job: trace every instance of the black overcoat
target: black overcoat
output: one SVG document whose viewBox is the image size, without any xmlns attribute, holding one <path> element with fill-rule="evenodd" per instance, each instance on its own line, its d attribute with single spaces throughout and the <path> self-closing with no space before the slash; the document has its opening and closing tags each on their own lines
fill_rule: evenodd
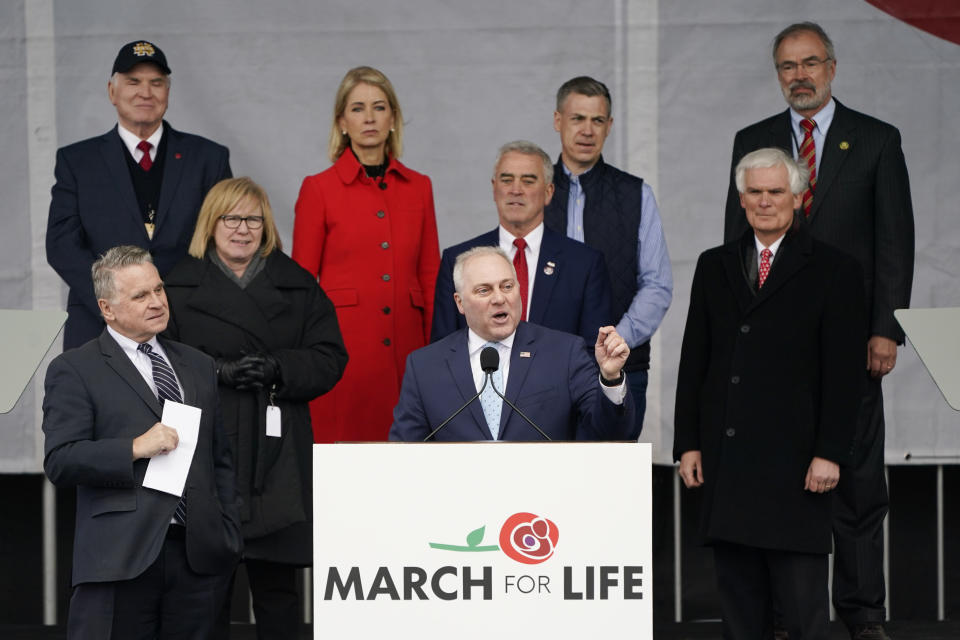
<svg viewBox="0 0 960 640">
<path fill-rule="evenodd" d="M 224 427 L 233 447 L 238 492 L 242 499 L 241 521 L 245 544 L 244 557 L 305 565 L 311 559 L 312 463 L 312 432 L 307 402 L 331 389 L 339 380 L 348 361 L 332 303 L 309 273 L 279 251 L 271 252 L 263 269 L 243 290 L 208 259 L 185 258 L 164 280 L 172 314 L 166 334 L 215 358 L 236 359 L 244 353 L 270 353 L 279 360 L 283 380 L 276 386 L 274 402 L 281 410 L 281 438 L 266 437 L 266 412 L 269 401 L 269 389 L 240 390 L 219 384 Z"/>
<path fill-rule="evenodd" d="M 674 458 L 690 450 L 702 451 L 704 478 L 700 533 L 706 543 L 719 540 L 756 547 L 810 553 L 829 553 L 831 542 L 831 495 L 804 491 L 805 476 L 813 456 L 844 464 L 849 460 L 865 370 L 866 317 L 862 271 L 854 258 L 814 239 L 803 226 L 785 236 L 763 288 L 755 289 L 755 242 L 751 229 L 741 239 L 707 251 L 700 256 L 694 278 L 679 367 L 675 415 Z"/>
</svg>

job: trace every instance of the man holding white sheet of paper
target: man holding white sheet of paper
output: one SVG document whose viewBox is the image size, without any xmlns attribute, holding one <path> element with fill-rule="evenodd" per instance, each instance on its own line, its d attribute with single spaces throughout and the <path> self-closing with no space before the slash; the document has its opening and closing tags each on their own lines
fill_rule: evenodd
<svg viewBox="0 0 960 640">
<path fill-rule="evenodd" d="M 123 245 L 109 250 L 91 268 L 95 291 L 107 328 L 98 338 L 58 356 L 48 367 L 44 396 L 45 471 L 53 484 L 78 488 L 72 583 L 74 587 L 68 622 L 68 638 L 207 638 L 241 547 L 234 478 L 229 447 L 221 427 L 214 361 L 191 347 L 155 337 L 166 327 L 169 314 L 162 281 L 146 250 Z M 143 482 L 152 459 L 171 454 L 180 458 L 193 447 L 192 461 L 165 459 L 150 471 L 151 482 Z M 182 483 L 182 497 L 174 491 Z"/>
</svg>

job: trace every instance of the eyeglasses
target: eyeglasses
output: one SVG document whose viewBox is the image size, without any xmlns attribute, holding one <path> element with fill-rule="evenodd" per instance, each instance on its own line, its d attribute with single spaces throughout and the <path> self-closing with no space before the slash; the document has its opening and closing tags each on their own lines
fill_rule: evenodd
<svg viewBox="0 0 960 640">
<path fill-rule="evenodd" d="M 801 65 L 807 73 L 816 73 L 821 67 L 833 59 L 830 56 L 823 59 L 813 58 L 808 58 L 798 63 L 794 61 L 787 61 L 776 64 L 775 67 L 780 74 L 788 74 L 796 72 Z"/>
<path fill-rule="evenodd" d="M 263 216 L 250 216 L 228 215 L 222 215 L 219 218 L 227 229 L 237 229 L 243 221 L 246 223 L 248 229 L 253 230 L 261 228 L 263 224 L 264 218 Z"/>
</svg>

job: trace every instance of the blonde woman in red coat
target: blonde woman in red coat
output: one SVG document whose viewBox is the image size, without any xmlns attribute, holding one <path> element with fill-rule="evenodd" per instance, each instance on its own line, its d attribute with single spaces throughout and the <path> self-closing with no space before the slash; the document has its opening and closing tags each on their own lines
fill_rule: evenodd
<svg viewBox="0 0 960 640">
<path fill-rule="evenodd" d="M 317 278 L 334 305 L 350 360 L 343 377 L 333 390 L 310 404 L 316 442 L 387 440 L 408 354 L 428 342 L 439 253 L 431 179 L 404 166 L 397 159 L 402 152 L 403 118 L 392 84 L 379 70 L 360 66 L 347 72 L 336 95 L 328 152 L 333 166 L 304 180 L 296 205 L 292 257 Z"/>
</svg>

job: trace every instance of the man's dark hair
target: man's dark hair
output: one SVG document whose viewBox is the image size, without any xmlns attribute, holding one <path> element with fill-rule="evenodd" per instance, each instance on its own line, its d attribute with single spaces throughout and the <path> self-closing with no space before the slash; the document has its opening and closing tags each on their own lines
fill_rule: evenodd
<svg viewBox="0 0 960 640">
<path fill-rule="evenodd" d="M 588 76 L 578 76 L 564 83 L 557 92 L 556 107 L 557 112 L 562 111 L 563 104 L 568 96 L 573 93 L 590 97 L 601 96 L 605 99 L 607 106 L 607 116 L 611 114 L 612 103 L 610 93 L 605 84 Z"/>
<path fill-rule="evenodd" d="M 804 32 L 809 32 L 815 34 L 822 42 L 826 50 L 829 59 L 836 60 L 834 46 L 830 38 L 821 26 L 816 23 L 807 21 L 807 22 L 794 23 L 784 29 L 774 38 L 772 48 L 772 54 L 775 65 L 777 62 L 777 50 L 784 39 L 797 33 Z"/>
</svg>

